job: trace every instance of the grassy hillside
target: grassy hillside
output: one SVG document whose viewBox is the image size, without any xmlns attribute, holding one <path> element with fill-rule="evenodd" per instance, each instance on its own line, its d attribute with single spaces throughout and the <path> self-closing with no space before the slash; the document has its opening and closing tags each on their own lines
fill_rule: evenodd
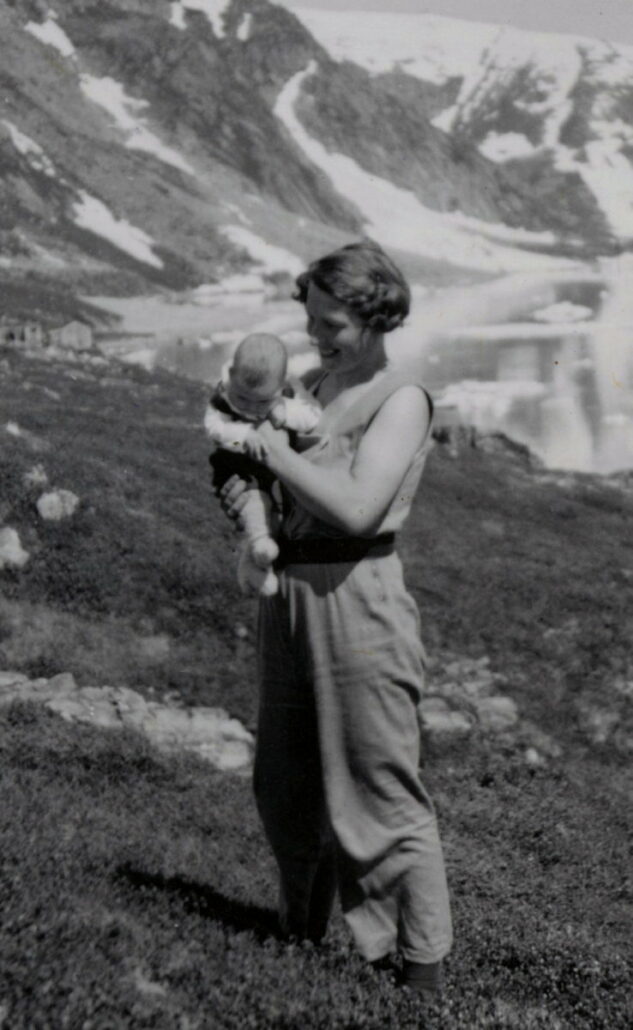
<svg viewBox="0 0 633 1030">
<path fill-rule="evenodd" d="M 425 642 L 434 656 L 488 656 L 530 723 L 559 742 L 562 754 L 538 769 L 527 765 L 521 736 L 470 741 L 428 756 L 424 773 L 438 804 L 455 910 L 457 945 L 447 965 L 447 991 L 427 1024 L 445 1028 L 624 1028 L 631 1025 L 631 805 L 633 552 L 630 531 L 632 491 L 589 477 L 562 477 L 532 469 L 525 456 L 500 444 L 484 449 L 434 450 L 402 547 L 411 588 L 420 604 Z M 67 725 L 51 714 L 20 703 L 0 713 L 1 789 L 0 860 L 0 1021 L 13 1030 L 36 1027 L 285 1028 L 416 1028 L 422 1025 L 416 1001 L 398 994 L 384 975 L 365 970 L 353 952 L 339 916 L 323 949 L 283 944 L 274 933 L 274 871 L 244 779 L 219 774 L 193 758 L 165 759 L 138 737 Z M 239 597 L 235 584 L 235 540 L 209 491 L 201 419 L 205 387 L 132 368 L 53 364 L 0 355 L 0 496 L 2 524 L 16 528 L 31 557 L 23 569 L 0 571 L 0 666 L 42 676 L 70 670 L 81 684 L 123 684 L 188 703 L 220 704 L 252 726 L 256 707 L 253 660 L 253 603 Z M 44 471 L 52 487 L 73 490 L 82 502 L 74 516 L 60 523 L 43 522 L 35 507 Z"/>
</svg>

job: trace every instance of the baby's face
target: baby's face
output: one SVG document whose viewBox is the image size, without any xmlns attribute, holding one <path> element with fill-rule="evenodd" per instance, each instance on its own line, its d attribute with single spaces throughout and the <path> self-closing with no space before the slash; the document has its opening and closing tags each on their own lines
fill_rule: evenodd
<svg viewBox="0 0 633 1030">
<path fill-rule="evenodd" d="M 232 371 L 230 375 L 227 390 L 228 399 L 232 407 L 238 412 L 251 418 L 264 419 L 268 414 L 275 403 L 281 396 L 282 385 L 275 379 L 271 379 L 257 387 L 246 386 L 239 376 Z"/>
</svg>

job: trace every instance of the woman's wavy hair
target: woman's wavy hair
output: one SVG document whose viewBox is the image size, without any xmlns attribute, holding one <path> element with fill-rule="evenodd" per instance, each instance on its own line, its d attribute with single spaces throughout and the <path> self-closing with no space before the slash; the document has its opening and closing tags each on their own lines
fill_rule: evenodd
<svg viewBox="0 0 633 1030">
<path fill-rule="evenodd" d="M 295 299 L 305 304 L 310 282 L 354 311 L 365 325 L 379 332 L 386 333 L 402 325 L 409 312 L 411 296 L 407 281 L 393 261 L 375 241 L 367 238 L 358 242 L 344 246 L 311 263 L 306 270 L 296 280 Z"/>
</svg>

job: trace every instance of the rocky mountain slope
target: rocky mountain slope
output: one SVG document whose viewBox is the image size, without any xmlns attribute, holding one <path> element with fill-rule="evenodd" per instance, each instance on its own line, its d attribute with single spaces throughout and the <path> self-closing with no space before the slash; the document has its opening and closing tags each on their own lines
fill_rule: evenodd
<svg viewBox="0 0 633 1030">
<path fill-rule="evenodd" d="M 530 181 L 534 187 L 533 205 L 521 194 L 523 205 L 519 212 L 511 201 L 501 202 L 505 222 L 533 226 L 542 223 L 570 229 L 578 223 L 579 208 L 587 202 L 585 189 L 594 197 L 608 231 L 621 241 L 633 241 L 633 47 L 583 37 L 527 32 L 504 26 L 465 22 L 429 15 L 412 15 L 372 12 L 358 20 L 349 12 L 298 11 L 305 25 L 339 62 L 353 60 L 371 72 L 376 82 L 391 81 L 406 89 L 412 78 L 423 84 L 427 93 L 426 110 L 432 121 L 451 140 L 454 156 L 474 150 L 503 169 L 511 183 L 516 175 L 522 185 Z M 553 222 L 547 222 L 555 195 L 559 206 Z"/>
<path fill-rule="evenodd" d="M 484 61 L 484 91 L 474 88 L 472 78 L 452 72 L 440 82 L 410 74 L 406 66 L 379 72 L 334 54 L 311 25 L 269 0 L 54 0 L 2 0 L 0 11 L 0 269 L 7 284 L 5 310 L 46 314 L 66 290 L 143 292 L 150 285 L 177 288 L 220 279 L 253 267 L 266 274 L 293 273 L 320 248 L 368 230 L 392 247 L 413 251 L 428 271 L 437 262 L 489 273 L 529 263 L 531 255 L 521 248 L 597 252 L 613 247 L 614 231 L 584 170 L 568 155 L 567 165 L 538 148 L 532 113 L 518 118 L 536 88 L 521 61 L 511 71 Z M 594 69 L 575 81 L 575 102 L 564 127 L 569 153 L 595 124 L 604 92 L 604 76 Z M 504 120 L 533 139 L 529 157 L 501 163 L 489 140 L 509 130 Z M 616 127 L 627 119 L 625 85 L 604 116 Z M 28 305 L 20 290 L 28 284 Z"/>
</svg>

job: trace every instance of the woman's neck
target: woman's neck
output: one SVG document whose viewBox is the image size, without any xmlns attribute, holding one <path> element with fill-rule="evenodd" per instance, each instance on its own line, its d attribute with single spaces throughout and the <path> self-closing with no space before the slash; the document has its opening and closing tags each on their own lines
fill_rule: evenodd
<svg viewBox="0 0 633 1030">
<path fill-rule="evenodd" d="M 387 371 L 387 363 L 383 362 L 380 366 L 371 369 L 364 367 L 363 374 L 345 374 L 332 371 L 325 371 L 320 379 L 316 397 L 324 407 L 339 408 L 342 401 L 345 407 L 358 392 L 362 392 L 362 387 L 368 385 Z M 344 401 L 347 396 L 350 401 Z"/>
<path fill-rule="evenodd" d="M 329 390 L 335 395 L 349 389 L 369 382 L 378 374 L 387 369 L 388 361 L 381 337 L 376 340 L 376 345 L 369 354 L 365 355 L 364 360 L 357 365 L 347 369 L 334 369 L 326 371 L 324 378 L 328 383 Z"/>
</svg>

